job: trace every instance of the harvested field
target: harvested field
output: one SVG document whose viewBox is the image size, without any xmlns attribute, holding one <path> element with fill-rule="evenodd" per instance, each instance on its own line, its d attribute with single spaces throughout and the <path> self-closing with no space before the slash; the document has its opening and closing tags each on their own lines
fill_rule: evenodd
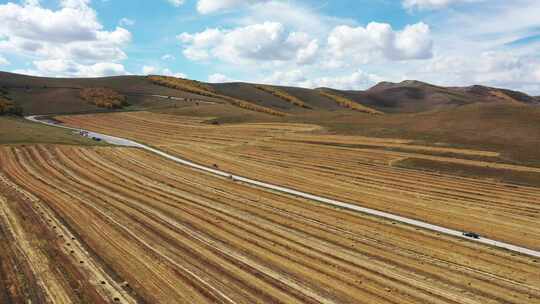
<svg viewBox="0 0 540 304">
<path fill-rule="evenodd" d="M 127 137 L 139 139 L 152 145 L 160 146 L 168 142 L 169 145 L 184 144 L 200 145 L 210 148 L 219 148 L 247 144 L 261 140 L 266 140 L 289 133 L 318 130 L 319 126 L 314 125 L 286 123 L 259 123 L 236 125 L 223 125 L 219 127 L 203 123 L 209 118 L 187 117 L 159 114 L 148 112 L 130 112 L 112 116 L 107 114 L 72 116 L 58 116 L 60 120 L 74 125 L 80 122 L 87 126 L 106 133 L 117 132 L 110 127 L 115 125 L 128 127 L 117 130 Z M 155 136 L 159 134 L 165 136 L 166 142 L 162 141 Z M 133 124 L 138 124 L 138 127 L 134 128 Z"/>
<path fill-rule="evenodd" d="M 85 285 L 83 292 L 95 295 L 93 302 L 106 302 L 108 293 L 100 284 L 94 284 L 91 274 L 108 275 L 106 286 L 123 286 L 122 298 L 113 302 L 185 303 L 540 303 L 539 261 L 476 244 L 376 218 L 329 207 L 289 196 L 264 191 L 192 170 L 139 150 L 123 148 L 85 148 L 62 146 L 0 147 L 0 170 L 5 177 L 0 183 L 4 188 L 13 185 L 20 190 L 13 195 L 3 198 L 2 233 L 9 231 L 5 228 L 23 217 L 13 212 L 36 204 L 57 220 L 65 235 L 73 236 L 85 251 L 93 270 L 85 270 L 77 282 Z M 29 282 L 42 281 L 52 289 L 52 280 L 43 277 L 49 274 L 29 267 Z M 25 226 L 40 227 L 40 212 L 36 210 L 35 220 L 18 222 Z M 29 234 L 35 238 L 54 229 L 47 225 L 46 229 Z M 75 289 L 59 287 L 75 302 L 84 302 L 68 294 Z M 45 293 L 39 296 L 52 302 L 65 303 Z M 33 200 L 24 200 L 23 194 L 31 188 Z M 30 256 L 17 256 L 23 262 L 33 265 Z M 50 242 L 50 246 L 62 247 L 62 241 Z M 14 286 L 12 295 L 23 294 Z M 24 247 L 31 254 L 39 250 Z M 18 241 L 23 236 L 12 234 Z M 4 255 L 12 256 L 1 247 Z M 4 299 L 14 299 L 9 293 Z"/>
<path fill-rule="evenodd" d="M 540 188 L 505 183 L 490 179 L 470 178 L 396 167 L 391 164 L 412 157 L 422 159 L 460 163 L 481 167 L 487 166 L 529 174 L 537 172 L 537 168 L 498 163 L 485 160 L 471 160 L 470 157 L 496 158 L 498 152 L 426 147 L 417 145 L 398 139 L 392 140 L 305 133 L 318 128 L 312 125 L 288 124 L 251 124 L 211 126 L 192 118 L 145 113 L 127 113 L 123 114 L 59 117 L 68 124 L 144 142 L 166 151 L 209 166 L 216 164 L 220 169 L 264 181 L 323 196 L 337 199 L 459 230 L 474 231 L 491 238 L 535 249 L 540 249 L 540 206 L 537 199 L 540 195 Z M 386 151 L 388 145 L 397 146 L 410 152 Z M 444 153 L 454 156 L 435 156 L 430 153 Z M 349 141 L 352 147 L 342 146 Z"/>
<path fill-rule="evenodd" d="M 50 206 L 14 182 L 16 178 L 8 178 L 0 170 L 0 232 L 2 240 L 6 240 L 0 248 L 0 261 L 3 292 L 0 296 L 1 303 L 109 303 L 113 302 L 136 303 L 130 292 L 111 277 L 97 258 L 89 253 L 77 237 L 64 223 L 64 219 L 60 218 Z M 8 168 L 4 154 L 2 152 L 2 165 Z"/>
<path fill-rule="evenodd" d="M 460 176 L 478 178 L 488 178 L 494 181 L 500 181 L 518 184 L 539 184 L 540 180 L 540 173 L 534 172 L 526 172 L 506 169 L 475 166 L 471 166 L 466 164 L 452 163 L 441 161 L 426 159 L 407 158 L 393 163 L 393 166 L 408 168 L 420 169 L 428 171 L 451 174 Z"/>
</svg>

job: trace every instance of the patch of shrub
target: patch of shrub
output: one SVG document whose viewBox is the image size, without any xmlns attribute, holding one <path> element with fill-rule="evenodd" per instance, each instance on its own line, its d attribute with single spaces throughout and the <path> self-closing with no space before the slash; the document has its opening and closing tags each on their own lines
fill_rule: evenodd
<svg viewBox="0 0 540 304">
<path fill-rule="evenodd" d="M 272 94 L 272 95 L 292 104 L 301 107 L 309 109 L 311 109 L 311 107 L 309 106 L 304 102 L 298 98 L 289 94 L 288 93 L 284 91 L 271 86 L 265 85 L 256 85 L 256 88 L 265 92 Z"/>
<path fill-rule="evenodd" d="M 85 88 L 80 91 L 80 97 L 84 100 L 99 107 L 111 109 L 119 109 L 129 105 L 127 101 L 127 97 L 119 93 L 114 90 L 107 88 Z"/>
<path fill-rule="evenodd" d="M 383 112 L 373 109 L 355 102 L 349 99 L 342 96 L 336 94 L 327 90 L 322 89 L 318 89 L 319 94 L 328 98 L 334 101 L 338 104 L 343 107 L 362 112 L 371 114 L 380 115 L 384 114 Z"/>
<path fill-rule="evenodd" d="M 0 98 L 0 115 L 11 115 L 22 116 L 23 114 L 23 109 L 19 106 L 15 105 L 12 101 L 3 96 L 1 97 Z"/>
</svg>

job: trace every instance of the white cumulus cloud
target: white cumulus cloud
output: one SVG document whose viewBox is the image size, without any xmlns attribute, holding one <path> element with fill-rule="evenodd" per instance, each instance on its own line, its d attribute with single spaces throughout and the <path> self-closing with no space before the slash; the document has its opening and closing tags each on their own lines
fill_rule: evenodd
<svg viewBox="0 0 540 304">
<path fill-rule="evenodd" d="M 143 66 L 142 70 L 142 74 L 144 75 L 148 75 L 153 74 L 158 70 L 156 67 L 152 66 Z"/>
<path fill-rule="evenodd" d="M 264 79 L 263 82 L 273 84 L 292 86 L 298 86 L 310 88 L 326 87 L 347 90 L 359 90 L 368 88 L 383 80 L 380 76 L 364 72 L 365 71 L 358 70 L 348 74 L 335 76 L 313 77 L 309 77 L 304 71 L 297 69 L 286 71 L 279 71 L 275 72 L 270 76 Z"/>
<path fill-rule="evenodd" d="M 424 59 L 431 58 L 433 44 L 429 26 L 422 22 L 412 25 L 408 25 L 401 31 L 394 31 L 389 24 L 383 23 L 371 22 L 365 27 L 353 27 L 345 25 L 339 26 L 333 29 L 328 38 L 328 44 L 330 53 L 338 59 L 351 62 L 360 63 L 366 63 L 381 58 L 392 60 L 401 60 Z"/>
<path fill-rule="evenodd" d="M 188 76 L 186 74 L 178 72 L 174 72 L 167 68 L 161 70 L 161 74 L 166 76 L 170 76 L 180 78 L 188 78 Z"/>
<path fill-rule="evenodd" d="M 168 68 L 161 68 L 154 66 L 144 65 L 141 70 L 143 76 L 144 75 L 161 75 L 177 77 L 182 78 L 186 78 L 187 76 L 183 73 L 176 73 L 172 71 Z"/>
<path fill-rule="evenodd" d="M 192 34 L 188 33 L 184 33 L 178 36 L 179 40 L 184 44 L 184 49 L 183 54 L 190 60 L 204 60 L 215 58 L 231 63 L 237 63 L 259 61 L 288 61 L 300 63 L 300 64 L 309 63 L 313 60 L 319 48 L 317 40 L 312 38 L 308 34 L 301 32 L 289 32 L 281 23 L 275 22 L 265 22 L 265 23 L 249 25 L 244 27 L 240 27 L 230 30 L 212 29 L 208 29 L 202 32 Z"/>
<path fill-rule="evenodd" d="M 424 70 L 426 78 L 430 78 L 438 82 L 451 85 L 462 85 L 479 84 L 512 88 L 517 89 L 523 89 L 537 85 L 540 80 L 540 60 L 531 56 L 504 51 L 486 51 L 478 54 L 473 57 L 468 57 L 456 55 L 445 55 L 433 59 L 432 62 L 426 65 Z M 540 93 L 538 89 L 533 93 Z"/>
<path fill-rule="evenodd" d="M 54 59 L 52 60 L 46 60 L 34 61 L 33 63 L 37 70 L 35 71 L 30 70 L 28 74 L 43 76 L 68 77 L 98 77 L 120 75 L 126 75 L 128 74 L 123 65 L 112 62 L 101 62 L 93 64 L 81 64 L 71 60 Z"/>
<path fill-rule="evenodd" d="M 359 70 L 349 74 L 341 76 L 329 77 L 324 77 L 316 78 L 310 81 L 308 81 L 309 87 L 327 87 L 340 89 L 347 90 L 357 90 L 366 89 L 371 87 L 384 79 L 374 74 L 370 74 Z"/>
<path fill-rule="evenodd" d="M 215 73 L 208 76 L 208 82 L 213 83 L 220 83 L 232 82 L 237 81 L 225 75 L 219 73 Z"/>
<path fill-rule="evenodd" d="M 310 87 L 307 83 L 307 79 L 304 72 L 299 69 L 292 69 L 294 70 L 276 71 L 269 76 L 263 79 L 262 82 L 270 84 L 285 85 L 299 86 Z"/>
<path fill-rule="evenodd" d="M 52 72 L 56 72 L 60 75 L 93 76 L 100 74 L 108 74 L 115 71 L 121 74 L 126 72 L 117 61 L 128 58 L 123 49 L 131 40 L 131 33 L 122 27 L 118 27 L 112 31 L 104 30 L 103 25 L 98 21 L 96 13 L 89 5 L 90 0 L 59 0 L 59 8 L 55 10 L 42 7 L 39 1 L 26 1 L 21 4 L 9 3 L 0 5 L 0 19 L 2 23 L 0 30 L 0 50 L 8 53 L 23 54 L 35 59 L 34 63 L 39 74 L 55 76 Z M 57 69 L 64 66 L 64 71 Z"/>
</svg>

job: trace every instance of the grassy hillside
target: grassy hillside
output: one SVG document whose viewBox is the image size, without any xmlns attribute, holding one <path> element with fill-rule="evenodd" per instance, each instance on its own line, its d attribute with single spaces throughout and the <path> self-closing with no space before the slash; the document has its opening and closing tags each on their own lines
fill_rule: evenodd
<svg viewBox="0 0 540 304">
<path fill-rule="evenodd" d="M 203 96 L 212 97 L 212 95 L 216 93 L 212 87 L 201 82 L 187 79 L 174 77 L 154 75 L 147 76 L 147 80 L 156 85 L 177 90 L 180 90 L 196 94 Z"/>
<path fill-rule="evenodd" d="M 295 110 L 296 107 L 292 104 L 284 101 L 280 98 L 273 95 L 268 92 L 260 90 L 254 85 L 246 83 L 223 83 L 225 84 L 212 85 L 219 94 L 230 96 L 235 98 L 249 100 L 259 105 L 272 108 L 278 109 L 282 111 L 288 111 Z"/>
<path fill-rule="evenodd" d="M 222 94 L 232 96 L 238 98 L 251 100 L 263 106 L 278 108 L 282 110 L 296 113 L 301 112 L 305 112 L 311 110 L 318 111 L 325 110 L 329 111 L 336 110 L 340 108 L 333 100 L 319 94 L 316 90 L 296 87 L 272 86 L 272 87 L 303 102 L 306 106 L 300 108 L 289 102 L 284 101 L 281 97 L 259 88 L 257 84 L 243 83 L 224 83 L 220 84 L 212 84 L 213 88 Z"/>
<path fill-rule="evenodd" d="M 312 107 L 308 105 L 302 100 L 290 94 L 285 91 L 273 86 L 267 85 L 256 85 L 256 88 L 262 91 L 269 93 L 274 96 L 286 102 L 302 108 L 311 109 Z"/>
<path fill-rule="evenodd" d="M 178 102 L 174 103 L 152 95 L 169 96 L 217 102 L 227 102 L 239 107 L 281 116 L 287 114 L 304 115 L 314 111 L 341 111 L 344 106 L 351 111 L 394 113 L 416 113 L 454 108 L 479 103 L 516 104 L 539 105 L 538 99 L 520 92 L 483 86 L 457 87 L 443 87 L 417 81 L 406 81 L 399 83 L 383 82 L 365 91 L 344 91 L 332 89 L 324 89 L 333 95 L 321 94 L 321 89 L 313 89 L 277 86 L 268 86 L 246 83 L 232 83 L 212 84 L 180 78 L 157 76 L 123 76 L 96 78 L 43 78 L 0 72 L 0 87 L 17 105 L 21 106 L 26 114 L 80 113 L 105 111 L 103 109 L 84 100 L 80 96 L 81 90 L 91 88 L 105 88 L 126 96 L 129 104 L 128 110 L 150 109 L 155 107 L 178 106 Z"/>
<path fill-rule="evenodd" d="M 133 93 L 141 93 L 169 95 L 177 91 L 161 86 L 155 85 L 151 82 L 147 80 L 146 76 L 120 76 L 93 78 L 60 78 L 38 77 L 10 73 L 4 72 L 0 72 L 0 87 L 7 87 L 11 90 L 13 88 L 30 89 L 41 88 L 45 89 L 62 88 L 78 89 L 83 88 L 108 87 L 122 93 L 128 92 Z"/>
<path fill-rule="evenodd" d="M 419 113 L 410 113 L 376 116 L 356 115 L 345 112 L 325 113 L 318 115 L 309 115 L 301 118 L 306 122 L 313 122 L 318 121 L 331 132 L 341 134 L 359 135 L 379 137 L 404 138 L 439 146 L 450 146 L 474 148 L 482 150 L 488 150 L 501 151 L 508 161 L 540 166 L 540 135 L 540 107 L 520 105 L 494 104 L 472 104 L 465 106 L 449 109 Z"/>
<path fill-rule="evenodd" d="M 0 88 L 7 93 L 10 98 L 23 108 L 25 115 L 34 114 L 45 114 L 101 112 L 110 110 L 101 108 L 82 99 L 80 95 L 82 89 L 89 88 L 105 88 L 113 90 L 127 97 L 127 101 L 131 106 L 127 109 L 144 109 L 152 107 L 160 107 L 165 103 L 173 105 L 165 99 L 151 96 L 156 95 L 190 98 L 196 98 L 196 95 L 153 84 L 142 76 L 122 76 L 98 78 L 46 78 L 29 76 L 10 73 L 0 72 Z"/>
<path fill-rule="evenodd" d="M 322 125 L 330 132 L 341 134 L 355 134 L 369 136 L 407 138 L 433 145 L 457 146 L 502 151 L 505 158 L 510 162 L 540 165 L 539 141 L 540 127 L 540 108 L 536 99 L 520 92 L 480 86 L 456 88 L 442 87 L 416 81 L 407 81 L 399 83 L 381 83 L 366 91 L 348 91 L 330 90 L 336 94 L 358 104 L 358 107 L 366 106 L 390 114 L 375 116 L 345 108 L 331 97 L 320 94 L 320 90 L 277 86 L 271 87 L 285 95 L 304 103 L 305 107 L 298 106 L 267 90 L 262 90 L 254 84 L 241 83 L 213 84 L 183 80 L 201 92 L 181 90 L 156 84 L 144 76 L 127 76 L 85 79 L 40 78 L 0 72 L 0 89 L 17 105 L 23 107 L 25 114 L 53 114 L 110 111 L 96 106 L 80 98 L 80 92 L 88 88 L 107 88 L 125 96 L 131 105 L 125 110 L 149 110 L 190 116 L 213 117 L 211 123 L 272 122 L 303 122 Z M 218 102 L 213 105 L 194 105 L 197 103 L 151 96 L 152 95 L 183 97 Z M 281 115 L 267 115 L 270 111 Z"/>
<path fill-rule="evenodd" d="M 237 97 L 233 94 L 222 94 L 209 85 L 196 81 L 180 78 L 161 76 L 153 76 L 148 77 L 149 80 L 158 85 L 159 85 L 190 93 L 197 94 L 202 97 L 208 97 L 217 100 L 222 103 L 227 103 L 243 109 L 263 113 L 274 116 L 286 116 L 287 114 L 274 107 L 270 107 L 252 102 L 252 101 Z"/>
<path fill-rule="evenodd" d="M 82 145 L 86 146 L 91 145 L 107 145 L 72 133 L 73 131 L 65 130 L 36 123 L 30 122 L 22 118 L 10 117 L 0 117 L 0 144 L 4 145 L 9 144 L 55 144 L 78 145 Z"/>
<path fill-rule="evenodd" d="M 495 103 L 493 104 L 473 104 L 455 108 L 418 113 L 410 113 L 379 115 L 368 115 L 364 113 L 342 109 L 330 111 L 308 111 L 285 117 L 273 117 L 246 112 L 238 112 L 228 105 L 213 105 L 194 107 L 186 107 L 175 109 L 159 109 L 160 113 L 205 117 L 215 117 L 212 121 L 223 123 L 276 122 L 284 122 L 318 124 L 324 127 L 326 132 L 336 134 L 391 138 L 404 138 L 435 146 L 444 146 L 470 148 L 491 151 L 501 151 L 505 161 L 512 163 L 520 163 L 540 166 L 540 150 L 535 147 L 540 147 L 540 107 Z"/>
<path fill-rule="evenodd" d="M 382 82 L 366 91 L 346 91 L 341 93 L 346 97 L 358 101 L 367 106 L 372 107 L 381 111 L 391 113 L 414 113 L 451 108 L 477 103 L 497 103 L 538 104 L 537 100 L 523 93 L 509 90 L 488 87 L 476 85 L 468 87 L 447 87 L 437 86 L 418 81 L 411 81 L 410 80 L 399 83 Z"/>
<path fill-rule="evenodd" d="M 324 96 L 332 100 L 337 103 L 341 107 L 365 113 L 379 115 L 384 113 L 374 109 L 361 104 L 358 102 L 345 97 L 338 92 L 334 90 L 324 89 L 318 89 L 319 93 Z"/>
</svg>

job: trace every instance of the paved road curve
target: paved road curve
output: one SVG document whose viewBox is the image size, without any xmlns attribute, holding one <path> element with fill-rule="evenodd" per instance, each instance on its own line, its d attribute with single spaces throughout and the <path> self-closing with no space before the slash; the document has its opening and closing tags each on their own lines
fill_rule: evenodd
<svg viewBox="0 0 540 304">
<path fill-rule="evenodd" d="M 181 164 L 189 166 L 193 168 L 219 176 L 229 178 L 252 185 L 297 196 L 329 205 L 367 214 L 391 220 L 405 223 L 414 226 L 465 239 L 471 241 L 489 245 L 509 250 L 515 252 L 536 257 L 540 257 L 540 251 L 530 249 L 511 244 L 482 237 L 475 239 L 464 236 L 462 231 L 455 230 L 440 226 L 421 221 L 400 216 L 393 214 L 359 206 L 358 204 L 353 204 L 322 197 L 292 189 L 255 180 L 197 164 L 188 160 L 173 156 L 157 149 L 126 139 L 88 131 L 89 136 L 99 138 L 108 143 L 115 145 L 140 148 L 151 152 Z M 62 128 L 77 131 L 83 131 L 82 129 L 69 127 L 61 125 L 52 121 L 40 120 L 35 116 L 29 116 L 25 118 L 31 121 Z"/>
</svg>

